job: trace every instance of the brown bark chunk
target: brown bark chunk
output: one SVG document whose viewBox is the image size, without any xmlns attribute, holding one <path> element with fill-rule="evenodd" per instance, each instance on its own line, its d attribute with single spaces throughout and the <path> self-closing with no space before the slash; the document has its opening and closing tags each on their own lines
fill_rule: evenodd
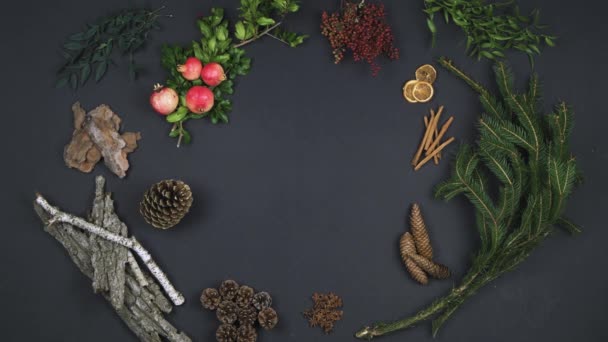
<svg viewBox="0 0 608 342">
<path fill-rule="evenodd" d="M 106 105 L 102 105 L 87 113 L 78 102 L 71 107 L 74 114 L 74 130 L 71 141 L 67 144 L 64 150 L 64 159 L 67 167 L 74 168 L 86 173 L 90 172 L 103 156 L 106 165 L 110 170 L 121 178 L 125 176 L 129 166 L 127 155 L 137 149 L 137 142 L 142 136 L 138 133 L 128 132 L 121 134 L 119 133 L 121 118 Z"/>
</svg>

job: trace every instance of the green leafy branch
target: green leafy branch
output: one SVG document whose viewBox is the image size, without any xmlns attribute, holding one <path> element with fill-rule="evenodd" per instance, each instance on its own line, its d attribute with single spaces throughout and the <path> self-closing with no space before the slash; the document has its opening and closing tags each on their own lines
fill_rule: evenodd
<svg viewBox="0 0 608 342">
<path fill-rule="evenodd" d="M 397 321 L 376 323 L 357 332 L 356 336 L 363 339 L 370 339 L 413 326 L 425 320 L 432 320 L 432 331 L 435 336 L 441 327 L 464 302 L 478 290 L 500 276 L 518 266 L 552 231 L 554 226 L 560 226 L 572 233 L 580 233 L 580 228 L 562 216 L 565 203 L 575 186 L 581 179 L 575 160 L 569 153 L 569 138 L 572 127 L 572 109 L 561 102 L 552 114 L 544 115 L 540 110 L 540 83 L 535 75 L 531 76 L 527 92 L 516 94 L 511 70 L 504 63 L 496 62 L 494 69 L 495 77 L 499 92 L 497 97 L 454 66 L 450 60 L 441 57 L 440 64 L 467 83 L 479 94 L 484 113 L 478 122 L 479 138 L 475 146 L 463 145 L 457 153 L 451 178 L 440 184 L 436 190 L 436 197 L 448 200 L 458 195 L 464 195 L 474 207 L 476 214 L 476 224 L 481 243 L 479 250 L 474 255 L 471 266 L 461 283 L 449 293 L 414 315 Z M 498 184 L 498 189 L 491 188 L 490 184 Z"/>
<path fill-rule="evenodd" d="M 73 90 L 85 84 L 93 74 L 96 82 L 100 81 L 106 73 L 109 66 L 114 63 L 111 58 L 114 50 L 118 50 L 122 55 L 128 57 L 129 74 L 132 80 L 136 78 L 139 67 L 135 64 L 134 53 L 143 47 L 149 36 L 151 30 L 159 28 L 157 21 L 162 16 L 160 12 L 164 7 L 153 11 L 145 9 L 130 9 L 98 20 L 95 24 L 87 25 L 86 29 L 70 36 L 61 51 L 66 61 L 58 72 L 57 87 L 70 86 Z"/>
<path fill-rule="evenodd" d="M 283 20 L 287 14 L 299 11 L 299 4 L 294 0 L 241 0 L 239 19 L 235 24 L 235 28 L 234 32 L 235 38 L 240 41 L 234 47 L 240 47 L 248 44 L 264 36 L 268 36 L 280 41 L 288 46 L 295 47 L 303 43 L 308 36 L 287 31 L 279 27 L 283 24 Z"/>
<path fill-rule="evenodd" d="M 466 49 L 467 53 L 478 58 L 499 59 L 504 58 L 506 50 L 513 49 L 526 53 L 532 62 L 534 56 L 540 54 L 542 45 L 553 47 L 555 43 L 556 37 L 542 33 L 546 27 L 539 23 L 539 11 L 535 10 L 529 15 L 522 15 L 517 6 L 513 5 L 513 1 L 508 1 L 488 4 L 485 0 L 425 0 L 425 12 L 428 16 L 427 25 L 432 35 L 433 46 L 435 43 L 437 30 L 434 20 L 436 15 L 444 18 L 446 23 L 452 22 L 462 29 L 467 38 Z"/>
<path fill-rule="evenodd" d="M 236 23 L 232 32 L 229 28 L 229 22 L 224 16 L 224 8 L 212 8 L 209 16 L 201 18 L 196 22 L 203 38 L 186 47 L 166 45 L 162 47 L 161 62 L 164 68 L 168 71 L 169 75 L 165 85 L 177 91 L 180 96 L 180 105 L 175 112 L 167 116 L 166 120 L 173 124 L 169 136 L 178 139 L 178 146 L 182 143 L 189 143 L 192 135 L 185 129 L 184 124 L 187 120 L 207 118 L 214 124 L 229 122 L 228 114 L 232 109 L 232 104 L 228 96 L 234 93 L 234 82 L 237 76 L 247 75 L 251 67 L 251 59 L 245 56 L 245 51 L 242 47 L 264 36 L 268 36 L 277 39 L 290 46 L 295 47 L 301 44 L 307 36 L 283 30 L 281 26 L 286 15 L 298 11 L 299 7 L 295 0 L 241 0 L 241 6 L 239 10 L 239 19 Z M 202 80 L 198 79 L 193 81 L 187 80 L 176 70 L 176 66 L 184 63 L 187 58 L 193 56 L 197 57 L 204 64 L 215 62 L 221 64 L 226 75 L 227 79 L 215 87 L 209 87 L 214 94 L 215 104 L 209 112 L 202 114 L 190 113 L 186 106 L 185 94 L 192 86 L 203 85 Z"/>
</svg>

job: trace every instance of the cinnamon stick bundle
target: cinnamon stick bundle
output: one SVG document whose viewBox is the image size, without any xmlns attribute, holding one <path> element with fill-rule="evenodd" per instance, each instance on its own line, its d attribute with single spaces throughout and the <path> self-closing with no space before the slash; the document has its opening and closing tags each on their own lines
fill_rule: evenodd
<svg viewBox="0 0 608 342">
<path fill-rule="evenodd" d="M 412 160 L 412 165 L 415 171 L 420 169 L 425 164 L 432 159 L 437 166 L 441 157 L 441 151 L 456 139 L 452 137 L 441 143 L 441 140 L 454 120 L 452 115 L 438 130 L 439 120 L 444 108 L 443 106 L 440 106 L 436 114 L 432 108 L 430 111 L 430 115 L 424 117 L 425 132 L 419 146 L 417 151 Z"/>
</svg>

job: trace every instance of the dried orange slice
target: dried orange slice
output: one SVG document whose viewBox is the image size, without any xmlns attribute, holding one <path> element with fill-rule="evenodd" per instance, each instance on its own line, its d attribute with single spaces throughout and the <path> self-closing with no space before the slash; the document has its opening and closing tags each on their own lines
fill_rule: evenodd
<svg viewBox="0 0 608 342">
<path fill-rule="evenodd" d="M 414 80 L 409 80 L 411 81 L 406 82 L 403 88 L 403 95 L 406 100 L 411 103 L 414 103 L 419 102 L 414 98 L 413 94 L 413 91 L 414 87 L 418 81 Z"/>
<path fill-rule="evenodd" d="M 434 90 L 431 84 L 427 82 L 423 81 L 417 81 L 413 88 L 412 93 L 413 98 L 418 102 L 423 103 L 427 102 L 433 97 L 434 91 Z"/>
<path fill-rule="evenodd" d="M 416 77 L 416 80 L 420 81 L 424 81 L 429 83 L 431 84 L 435 81 L 437 76 L 437 72 L 432 65 L 428 64 L 425 64 L 417 69 L 415 73 Z"/>
</svg>

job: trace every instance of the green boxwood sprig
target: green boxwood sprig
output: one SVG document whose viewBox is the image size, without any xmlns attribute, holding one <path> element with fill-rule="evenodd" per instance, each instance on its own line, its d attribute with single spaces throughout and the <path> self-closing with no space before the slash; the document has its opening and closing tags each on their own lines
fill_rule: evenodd
<svg viewBox="0 0 608 342">
<path fill-rule="evenodd" d="M 239 10 L 239 19 L 231 31 L 228 20 L 224 16 L 224 8 L 211 8 L 211 14 L 198 20 L 197 24 L 202 36 L 201 41 L 195 41 L 188 47 L 166 45 L 162 47 L 161 62 L 163 66 L 170 74 L 164 85 L 177 91 L 180 96 L 180 104 L 175 112 L 167 116 L 166 120 L 173 125 L 169 136 L 178 139 L 178 146 L 183 142 L 188 144 L 191 140 L 191 135 L 184 127 L 184 123 L 191 119 L 208 118 L 213 124 L 229 122 L 228 114 L 232 109 L 232 104 L 228 96 L 234 93 L 234 83 L 237 76 L 247 75 L 251 67 L 251 59 L 245 55 L 245 51 L 242 47 L 264 36 L 269 36 L 293 47 L 300 45 L 307 36 L 290 32 L 282 28 L 284 18 L 287 14 L 297 12 L 300 7 L 295 0 L 241 0 L 241 6 Z M 227 79 L 215 87 L 209 87 L 214 94 L 215 102 L 213 107 L 209 112 L 202 114 L 190 113 L 186 106 L 185 94 L 192 86 L 205 84 L 199 79 L 193 81 L 187 80 L 177 71 L 176 66 L 184 63 L 187 58 L 192 56 L 196 57 L 204 64 L 215 62 L 223 66 Z"/>
</svg>

